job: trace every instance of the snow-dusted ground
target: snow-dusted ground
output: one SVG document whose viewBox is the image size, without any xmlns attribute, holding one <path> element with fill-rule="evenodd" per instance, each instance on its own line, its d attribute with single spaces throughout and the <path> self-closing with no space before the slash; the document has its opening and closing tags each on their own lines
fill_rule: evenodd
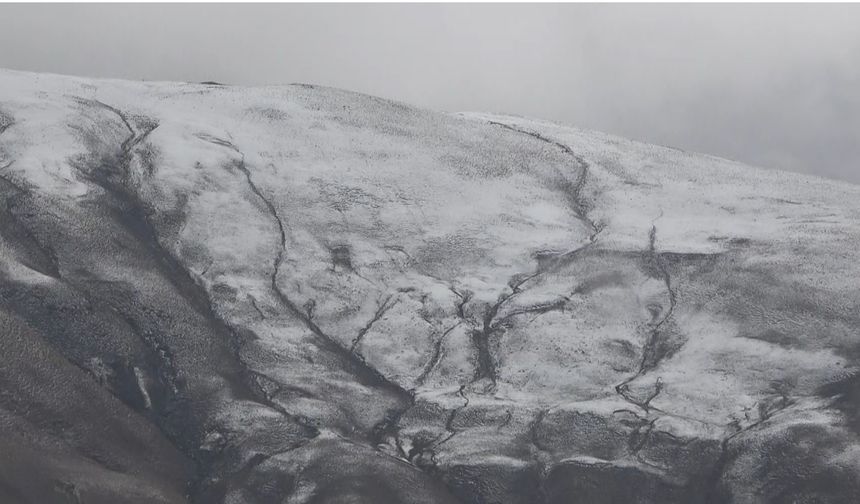
<svg viewBox="0 0 860 504">
<path fill-rule="evenodd" d="M 485 114 L 443 114 L 345 91 L 301 85 L 261 88 L 98 80 L 0 71 L 0 311 L 11 365 L 0 369 L 0 423 L 11 433 L 0 444 L 17 457 L 0 459 L 0 497 L 11 502 L 307 502 L 758 502 L 857 502 L 860 497 L 860 419 L 858 413 L 860 186 L 759 168 L 536 120 Z"/>
</svg>

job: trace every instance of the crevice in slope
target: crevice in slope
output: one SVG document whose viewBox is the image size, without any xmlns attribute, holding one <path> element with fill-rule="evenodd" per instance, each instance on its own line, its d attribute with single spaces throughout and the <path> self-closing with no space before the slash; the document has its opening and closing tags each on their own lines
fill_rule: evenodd
<svg viewBox="0 0 860 504">
<path fill-rule="evenodd" d="M 206 135 L 197 135 L 201 139 L 233 150 L 240 158 L 237 167 L 243 174 L 250 189 L 264 204 L 277 227 L 280 244 L 273 260 L 273 266 L 270 278 L 270 286 L 277 299 L 290 313 L 298 318 L 316 337 L 320 348 L 331 352 L 350 364 L 353 372 L 364 384 L 374 386 L 390 392 L 403 401 L 412 402 L 412 395 L 403 388 L 387 378 L 380 372 L 371 366 L 359 355 L 351 352 L 349 348 L 343 345 L 336 339 L 325 333 L 313 320 L 313 309 L 311 304 L 304 310 L 297 306 L 287 294 L 278 285 L 277 280 L 286 250 L 287 243 L 285 226 L 275 206 L 269 198 L 264 195 L 254 181 L 250 171 L 245 164 L 245 155 L 231 142 Z"/>
<path fill-rule="evenodd" d="M 284 387 L 275 380 L 264 374 L 251 369 L 243 361 L 242 365 L 246 367 L 248 373 L 252 378 L 254 384 L 262 397 L 261 400 L 263 404 L 279 413 L 284 417 L 289 419 L 304 428 L 308 433 L 310 438 L 315 438 L 321 433 L 317 425 L 305 416 L 293 414 L 286 410 L 276 399 L 276 395 L 284 391 Z M 304 391 L 300 391 L 304 397 L 310 396 Z M 294 391 L 301 389 L 290 388 Z"/>
<path fill-rule="evenodd" d="M 356 353 L 357 348 L 361 343 L 364 336 L 368 333 L 375 323 L 381 319 L 389 309 L 398 303 L 398 298 L 391 302 L 393 296 L 389 295 L 379 306 L 373 316 L 365 326 L 361 328 L 356 336 L 351 342 L 350 351 L 352 353 Z"/>
<path fill-rule="evenodd" d="M 225 344 L 224 352 L 231 357 L 232 364 L 216 371 L 226 380 L 235 398 L 252 400 L 283 415 L 283 408 L 269 401 L 240 358 L 239 352 L 243 343 L 239 334 L 215 312 L 207 293 L 175 257 L 160 244 L 155 226 L 150 219 L 154 212 L 138 195 L 131 182 L 130 164 L 134 156 L 133 148 L 145 139 L 159 124 L 148 120 L 146 129 L 142 132 L 137 132 L 124 112 L 101 102 L 76 98 L 79 104 L 98 107 L 117 115 L 128 132 L 120 147 L 117 159 L 107 159 L 91 170 L 79 169 L 84 179 L 103 189 L 117 207 L 119 223 L 145 248 L 163 276 L 213 330 L 215 345 Z M 175 431 L 170 425 L 171 420 L 164 416 L 169 437 L 195 460 L 198 467 L 194 481 L 190 482 L 191 494 L 195 495 L 202 490 L 201 486 L 212 468 L 211 462 L 200 446 L 195 446 L 193 439 L 185 439 L 186 435 Z M 177 394 L 170 401 L 172 405 L 167 407 L 167 411 L 172 411 L 176 407 L 189 408 L 183 405 L 190 399 Z M 312 438 L 315 434 L 315 428 L 298 424 L 307 428 L 306 434 Z M 195 428 L 199 430 L 204 427 L 198 418 Z M 158 342 L 157 348 L 170 349 L 162 342 Z M 292 416 L 286 416 L 287 421 L 296 421 Z"/>
<path fill-rule="evenodd" d="M 574 159 L 578 173 L 575 182 L 571 183 L 564 177 L 561 185 L 578 219 L 586 225 L 591 232 L 586 243 L 566 253 L 552 259 L 549 264 L 539 265 L 536 272 L 526 275 L 515 275 L 509 284 L 512 290 L 510 293 L 501 295 L 495 304 L 491 306 L 484 315 L 482 328 L 472 331 L 473 345 L 478 355 L 478 360 L 472 383 L 485 379 L 489 380 L 488 392 L 496 389 L 497 375 L 496 362 L 491 349 L 491 338 L 499 331 L 499 325 L 495 320 L 501 307 L 520 292 L 522 285 L 540 275 L 554 270 L 594 244 L 603 227 L 588 217 L 589 208 L 582 195 L 589 173 L 589 163 L 575 153 L 569 146 L 538 133 L 495 121 L 487 121 L 492 125 L 500 127 L 538 140 L 560 149 L 567 155 Z M 565 304 L 560 301 L 547 306 L 535 307 L 534 312 L 544 312 L 562 308 Z"/>
<path fill-rule="evenodd" d="M 464 400 L 464 403 L 460 406 L 452 410 L 446 420 L 445 428 L 450 434 L 432 446 L 434 450 L 454 437 L 459 432 L 453 425 L 459 413 L 469 406 L 470 402 L 469 398 L 466 396 L 465 391 L 466 386 L 464 385 L 459 387 L 457 394 Z"/>
<path fill-rule="evenodd" d="M 430 358 L 423 368 L 421 374 L 415 379 L 416 388 L 424 384 L 426 380 L 436 367 L 440 361 L 442 356 L 442 347 L 447 336 L 454 330 L 464 323 L 461 321 L 444 331 L 434 342 L 433 351 Z"/>
<path fill-rule="evenodd" d="M 462 293 L 452 286 L 448 286 L 449 290 L 459 298 L 460 300 L 456 307 L 457 314 L 460 319 L 466 321 L 465 309 L 465 305 L 471 300 L 471 293 L 467 292 L 466 293 Z"/>
<path fill-rule="evenodd" d="M 498 377 L 497 362 L 492 346 L 495 343 L 491 340 L 504 330 L 504 324 L 514 316 L 534 313 L 539 315 L 552 311 L 563 310 L 569 299 L 564 296 L 553 302 L 526 307 L 512 312 L 499 319 L 498 315 L 503 306 L 523 292 L 523 285 L 537 277 L 551 271 L 554 268 L 542 268 L 537 271 L 528 275 L 519 274 L 513 276 L 509 282 L 510 291 L 499 296 L 496 302 L 487 309 L 484 314 L 481 327 L 473 329 L 471 334 L 473 346 L 477 354 L 477 364 L 471 381 L 472 385 L 484 379 L 490 381 L 484 392 L 491 393 L 496 390 Z M 594 244 L 598 230 L 587 243 L 571 252 L 574 255 Z M 463 301 L 458 308 L 461 318 L 464 317 L 463 311 L 468 299 L 461 297 Z"/>
<path fill-rule="evenodd" d="M 570 300 L 570 298 L 566 296 L 562 296 L 555 301 L 532 305 L 514 310 L 497 320 L 493 325 L 495 327 L 499 327 L 504 325 L 511 319 L 518 316 L 523 315 L 535 314 L 536 316 L 531 319 L 533 320 L 540 315 L 554 311 L 564 311 L 566 305 Z"/>
<path fill-rule="evenodd" d="M 492 393 L 496 390 L 498 377 L 497 363 L 491 347 L 493 343 L 491 339 L 498 333 L 499 327 L 494 323 L 499 311 L 505 303 L 512 299 L 521 292 L 520 287 L 527 281 L 540 273 L 535 273 L 524 278 L 520 275 L 515 275 L 509 283 L 511 292 L 500 295 L 496 302 L 485 311 L 480 329 L 473 329 L 471 333 L 472 343 L 477 355 L 477 361 L 471 384 L 474 384 L 482 380 L 489 380 L 489 386 L 485 388 L 484 393 Z"/>
<path fill-rule="evenodd" d="M 256 298 L 253 296 L 249 296 L 250 303 L 253 309 L 257 312 L 261 319 L 266 319 L 268 318 L 264 312 L 261 309 L 257 302 Z M 202 277 L 205 273 L 205 269 L 204 272 L 200 272 Z"/>
<path fill-rule="evenodd" d="M 522 285 L 544 273 L 546 271 L 540 270 L 529 274 L 517 274 L 510 278 L 508 285 L 511 291 L 500 295 L 497 300 L 484 314 L 481 329 L 473 331 L 473 341 L 478 352 L 478 364 L 473 382 L 477 381 L 483 378 L 491 378 L 493 390 L 496 386 L 497 372 L 495 362 L 489 347 L 490 339 L 500 328 L 495 319 L 503 305 L 514 298 L 522 292 Z"/>
<path fill-rule="evenodd" d="M 128 183 L 129 164 L 133 155 L 132 148 L 146 138 L 159 124 L 149 121 L 149 127 L 140 134 L 133 128 L 125 114 L 117 109 L 97 100 L 88 100 L 77 97 L 71 97 L 80 105 L 105 109 L 118 117 L 128 132 L 128 136 L 121 142 L 118 159 L 102 159 L 99 164 L 89 171 L 82 170 L 82 166 L 76 166 L 87 180 L 102 188 L 122 206 L 136 201 L 131 193 L 124 188 Z M 156 383 L 164 388 L 167 403 L 182 401 L 177 385 L 177 377 L 178 373 L 169 348 L 150 330 L 144 329 L 135 317 L 108 298 L 105 302 L 130 329 L 143 344 L 148 351 L 146 357 L 147 365 L 154 371 Z M 87 287 L 69 279 L 61 278 L 58 259 L 51 249 L 53 269 L 56 273 L 55 277 L 92 303 L 89 296 Z M 175 426 L 167 425 L 158 426 L 171 438 L 178 439 L 179 434 Z M 163 411 L 153 412 L 156 418 L 169 423 L 164 416 L 173 407 L 164 403 Z M 133 206 L 130 212 L 123 212 L 123 219 L 134 220 L 138 206 Z M 132 231 L 137 240 L 147 245 L 151 244 L 139 234 Z M 131 231 L 127 221 L 121 224 Z M 176 445 L 188 448 L 181 441 Z M 90 374 L 91 369 L 83 368 Z M 149 394 L 145 389 L 140 393 Z M 114 163 L 113 167 L 105 166 Z M 172 275 L 168 276 L 173 283 Z M 156 257 L 156 263 L 161 258 Z"/>
<path fill-rule="evenodd" d="M 279 246 L 275 255 L 270 276 L 270 288 L 278 300 L 287 310 L 307 327 L 316 338 L 317 345 L 320 349 L 331 353 L 346 363 L 349 369 L 345 369 L 355 376 L 359 383 L 383 390 L 392 395 L 400 402 L 400 406 L 388 411 L 386 415 L 371 429 L 369 440 L 372 445 L 380 445 L 396 431 L 397 425 L 404 414 L 414 406 L 414 393 L 403 388 L 383 375 L 380 371 L 368 364 L 362 356 L 354 351 L 356 343 L 350 347 L 345 346 L 322 330 L 313 320 L 313 302 L 308 303 L 304 310 L 298 307 L 280 287 L 277 281 L 286 251 L 287 241 L 286 228 L 273 202 L 257 186 L 250 171 L 246 165 L 244 153 L 231 142 L 207 135 L 197 135 L 200 139 L 232 150 L 239 158 L 236 167 L 244 176 L 250 190 L 262 201 L 278 230 Z M 374 322 L 383 316 L 385 311 L 391 307 L 387 299 L 383 306 L 389 305 L 383 310 L 378 310 L 376 315 L 359 334 L 358 341 L 370 328 Z"/>
<path fill-rule="evenodd" d="M 590 209 L 582 194 L 588 179 L 589 174 L 590 164 L 583 158 L 575 153 L 568 145 L 548 137 L 538 132 L 527 130 L 511 125 L 496 121 L 487 121 L 492 125 L 498 126 L 514 132 L 526 135 L 559 148 L 566 154 L 571 157 L 576 161 L 579 171 L 576 180 L 572 183 L 568 182 L 565 177 L 562 185 L 572 206 L 582 222 L 586 224 L 592 232 L 594 234 L 598 233 L 602 227 L 588 217 Z"/>
<path fill-rule="evenodd" d="M 445 424 L 447 435 L 427 436 L 417 436 L 411 439 L 412 445 L 408 453 L 404 452 L 401 441 L 397 439 L 397 446 L 401 457 L 411 464 L 438 477 L 442 474 L 438 466 L 437 458 L 438 448 L 449 441 L 460 432 L 454 426 L 454 422 L 461 411 L 469 406 L 470 401 L 465 392 L 466 385 L 461 385 L 457 391 L 457 395 L 463 399 L 463 404 L 451 410 L 446 419 Z"/>
<path fill-rule="evenodd" d="M 649 371 L 656 368 L 667 355 L 667 351 L 661 343 L 662 334 L 661 329 L 673 315 L 677 302 L 676 294 L 671 277 L 660 255 L 656 250 L 656 226 L 652 225 L 649 234 L 648 254 L 662 279 L 667 290 L 669 306 L 661 318 L 656 323 L 652 325 L 650 333 L 643 349 L 643 354 L 637 372 L 620 383 L 615 388 L 616 392 L 627 401 L 641 408 L 647 412 L 651 409 L 650 402 L 662 392 L 663 385 L 661 380 L 658 376 L 654 391 L 644 400 L 637 399 L 629 392 L 629 384 Z"/>
<path fill-rule="evenodd" d="M 571 259 L 595 243 L 599 235 L 605 227 L 602 223 L 595 222 L 588 215 L 591 209 L 584 196 L 583 192 L 590 175 L 591 164 L 572 150 L 568 145 L 537 132 L 524 129 L 497 121 L 488 121 L 489 124 L 542 141 L 559 149 L 575 161 L 578 172 L 576 179 L 572 184 L 566 177 L 560 184 L 577 216 L 590 230 L 587 243 L 555 258 L 547 269 L 552 269 L 559 264 Z M 543 272 L 543 267 L 533 277 Z"/>
</svg>

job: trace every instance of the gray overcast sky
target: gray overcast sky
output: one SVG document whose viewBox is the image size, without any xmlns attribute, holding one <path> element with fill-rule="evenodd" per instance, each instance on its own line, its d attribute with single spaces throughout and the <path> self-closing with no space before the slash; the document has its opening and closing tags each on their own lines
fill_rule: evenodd
<svg viewBox="0 0 860 504">
<path fill-rule="evenodd" d="M 0 66 L 14 69 L 137 79 L 198 81 L 213 80 L 236 84 L 315 83 L 365 92 L 439 110 L 504 112 L 549 119 L 661 144 L 723 156 L 756 165 L 800 171 L 860 182 L 860 4 L 850 5 L 393 5 L 158 5 L 1 5 L 0 10 Z"/>
</svg>

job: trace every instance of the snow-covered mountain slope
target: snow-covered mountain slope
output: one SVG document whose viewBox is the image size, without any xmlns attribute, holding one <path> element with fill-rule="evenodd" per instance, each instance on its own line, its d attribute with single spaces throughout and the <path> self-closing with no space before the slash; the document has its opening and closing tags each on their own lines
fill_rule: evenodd
<svg viewBox="0 0 860 504">
<path fill-rule="evenodd" d="M 354 93 L 303 85 L 261 88 L 98 80 L 0 71 L 0 321 L 3 355 L 0 371 L 0 498 L 3 502 L 452 503 L 661 503 L 858 502 L 860 498 L 860 260 L 860 186 L 762 169 L 545 122 L 482 114 L 441 114 Z"/>
</svg>

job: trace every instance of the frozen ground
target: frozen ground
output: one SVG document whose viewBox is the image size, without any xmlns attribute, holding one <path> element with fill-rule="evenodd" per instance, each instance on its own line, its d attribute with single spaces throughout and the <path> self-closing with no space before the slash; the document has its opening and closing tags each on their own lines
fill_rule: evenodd
<svg viewBox="0 0 860 504">
<path fill-rule="evenodd" d="M 773 171 L 541 121 L 485 114 L 442 114 L 355 93 L 303 85 L 257 88 L 179 83 L 136 83 L 0 71 L 0 330 L 3 352 L 0 383 L 0 498 L 1 502 L 450 503 L 855 503 L 860 501 L 860 260 L 860 186 Z"/>
</svg>

